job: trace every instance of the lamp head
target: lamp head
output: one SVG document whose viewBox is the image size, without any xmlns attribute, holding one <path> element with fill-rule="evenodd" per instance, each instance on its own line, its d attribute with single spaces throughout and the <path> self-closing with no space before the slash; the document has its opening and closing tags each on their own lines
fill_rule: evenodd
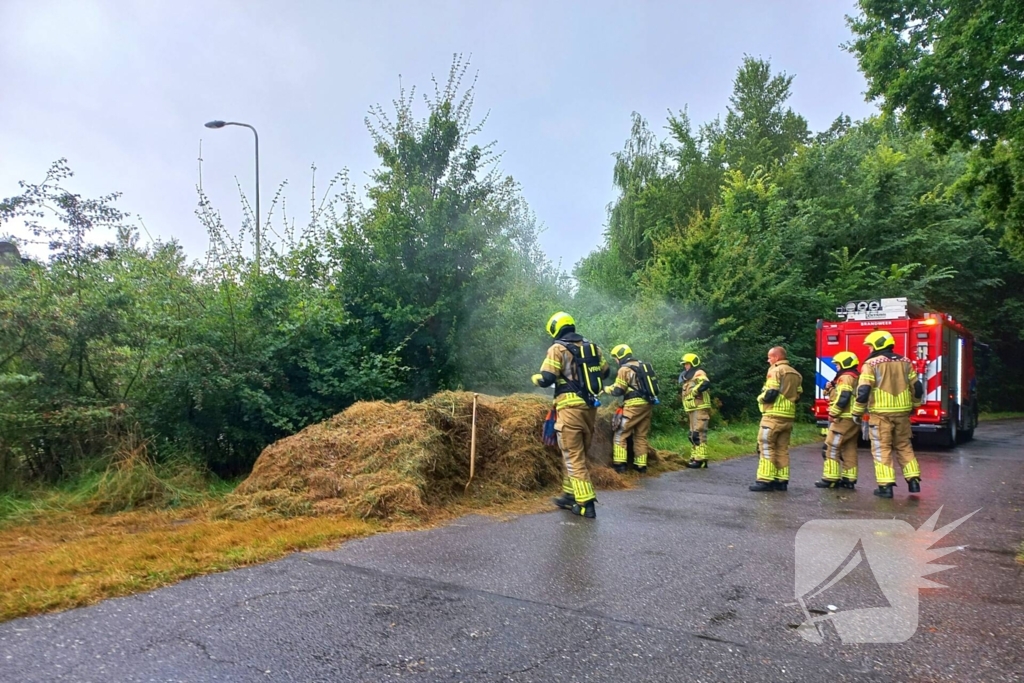
<svg viewBox="0 0 1024 683">
<path fill-rule="evenodd" d="M 218 129 L 224 127 L 226 124 L 226 122 L 221 120 L 213 120 L 205 124 L 205 127 L 213 129 Z"/>
</svg>

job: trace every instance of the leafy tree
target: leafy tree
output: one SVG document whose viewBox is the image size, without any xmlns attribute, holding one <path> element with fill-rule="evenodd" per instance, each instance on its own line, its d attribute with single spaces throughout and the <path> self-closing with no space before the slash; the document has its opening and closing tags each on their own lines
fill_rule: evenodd
<svg viewBox="0 0 1024 683">
<path fill-rule="evenodd" d="M 477 304 L 474 284 L 486 270 L 497 267 L 492 257 L 517 238 L 508 231 L 518 198 L 518 188 L 511 178 L 502 178 L 491 162 L 490 146 L 471 143 L 481 126 L 472 123 L 472 87 L 460 93 L 467 66 L 456 59 L 446 82 L 427 100 L 428 118 L 418 121 L 413 114 L 414 92 L 400 93 L 393 120 L 379 106 L 370 111 L 375 121 L 368 123 L 382 167 L 373 174 L 368 206 L 342 227 L 339 245 L 341 271 L 336 283 L 350 313 L 379 332 L 373 346 L 380 353 L 399 348 L 404 364 L 411 368 L 412 396 L 423 396 L 458 382 L 457 342 L 461 324 Z"/>
<path fill-rule="evenodd" d="M 868 97 L 881 100 L 886 112 L 902 114 L 910 124 L 932 130 L 942 150 L 956 144 L 976 150 L 978 157 L 965 184 L 981 190 L 989 218 L 1006 228 L 1005 242 L 1016 257 L 1024 259 L 1024 68 L 1024 5 L 1016 0 L 859 0 L 860 14 L 848 20 L 856 38 L 846 47 L 857 56 L 869 84 Z"/>
<path fill-rule="evenodd" d="M 725 121 L 723 140 L 726 160 L 731 168 L 740 170 L 748 175 L 758 168 L 769 170 L 791 157 L 808 138 L 807 121 L 784 105 L 789 98 L 793 78 L 783 73 L 772 75 L 770 62 L 746 56 L 738 70 Z"/>
<path fill-rule="evenodd" d="M 847 20 L 856 38 L 847 46 L 858 58 L 869 83 L 868 98 L 881 98 L 887 111 L 904 113 L 911 122 L 935 130 L 943 144 L 1018 139 L 1024 127 L 1020 112 L 1024 103 L 1024 6 L 1015 0 L 859 0 L 860 15 Z"/>
<path fill-rule="evenodd" d="M 632 116 L 632 131 L 623 150 L 614 155 L 613 181 L 621 196 L 609 209 L 608 244 L 610 251 L 618 257 L 618 267 L 630 275 L 640 269 L 651 255 L 648 206 L 653 195 L 654 186 L 663 178 L 665 161 L 663 152 L 657 139 L 641 116 L 634 112 Z"/>
</svg>

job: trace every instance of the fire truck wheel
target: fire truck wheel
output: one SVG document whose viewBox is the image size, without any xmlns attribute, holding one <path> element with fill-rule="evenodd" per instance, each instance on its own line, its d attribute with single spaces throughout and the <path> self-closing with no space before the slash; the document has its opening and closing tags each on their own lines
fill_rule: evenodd
<svg viewBox="0 0 1024 683">
<path fill-rule="evenodd" d="M 978 422 L 979 409 L 976 399 L 970 404 L 969 411 L 969 418 L 965 421 L 965 425 L 969 425 L 969 427 L 960 430 L 959 435 L 959 439 L 962 444 L 973 440 L 975 428 Z"/>
</svg>

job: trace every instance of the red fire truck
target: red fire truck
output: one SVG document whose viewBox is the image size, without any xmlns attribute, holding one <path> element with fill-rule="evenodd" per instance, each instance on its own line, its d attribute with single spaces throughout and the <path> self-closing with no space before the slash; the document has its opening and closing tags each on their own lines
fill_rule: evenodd
<svg viewBox="0 0 1024 683">
<path fill-rule="evenodd" d="M 814 411 L 819 426 L 826 426 L 828 419 L 828 401 L 824 391 L 825 384 L 836 376 L 837 369 L 832 360 L 836 353 L 846 350 L 856 353 L 863 362 L 870 351 L 863 340 L 871 331 L 884 329 L 895 337 L 895 351 L 908 357 L 916 363 L 918 375 L 925 384 L 924 403 L 911 414 L 911 424 L 915 435 L 933 435 L 941 445 L 949 446 L 971 439 L 978 421 L 978 406 L 974 362 L 974 336 L 948 314 L 925 311 L 901 297 L 868 301 L 853 301 L 836 309 L 837 322 L 818 320 L 817 325 L 816 385 Z"/>
</svg>

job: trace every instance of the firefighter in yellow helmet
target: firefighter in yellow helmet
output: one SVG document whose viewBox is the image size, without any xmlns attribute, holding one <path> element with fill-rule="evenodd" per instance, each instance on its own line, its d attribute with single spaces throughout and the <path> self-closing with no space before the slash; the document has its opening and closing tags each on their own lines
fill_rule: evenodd
<svg viewBox="0 0 1024 683">
<path fill-rule="evenodd" d="M 796 406 L 802 392 L 802 375 L 790 365 L 784 348 L 776 345 L 767 352 L 767 360 L 770 366 L 758 401 L 762 416 L 758 431 L 759 462 L 756 482 L 748 488 L 752 491 L 788 491 L 789 473 L 789 444 L 796 413 Z"/>
<path fill-rule="evenodd" d="M 708 464 L 707 437 L 711 405 L 709 376 L 700 366 L 701 360 L 696 353 L 685 353 L 682 358 L 683 371 L 680 375 L 679 382 L 682 386 L 681 396 L 684 409 L 689 419 L 689 438 L 691 445 L 691 456 L 687 468 L 706 468 Z"/>
<path fill-rule="evenodd" d="M 838 373 L 834 379 L 826 384 L 825 390 L 829 400 L 829 425 L 825 435 L 823 450 L 824 463 L 822 479 L 814 484 L 819 488 L 835 488 L 839 486 L 848 489 L 854 489 L 857 479 L 857 441 L 859 433 L 859 426 L 853 415 L 854 397 L 857 389 L 859 360 L 857 355 L 847 350 L 834 355 L 832 361 L 838 368 Z"/>
<path fill-rule="evenodd" d="M 532 382 L 539 387 L 554 386 L 554 407 L 557 412 L 555 427 L 557 442 L 562 454 L 566 472 L 563 482 L 563 494 L 554 501 L 557 506 L 587 518 L 594 518 L 596 514 L 594 503 L 596 496 L 586 461 L 595 428 L 598 398 L 603 389 L 603 380 L 609 375 L 609 367 L 597 345 L 586 340 L 576 332 L 574 318 L 565 312 L 558 312 L 551 316 L 545 328 L 554 341 L 547 352 L 539 373 L 532 376 Z"/>
<path fill-rule="evenodd" d="M 852 413 L 856 417 L 869 413 L 869 431 L 877 488 L 873 493 L 884 498 L 892 498 L 895 481 L 894 452 L 899 462 L 910 493 L 919 493 L 921 472 L 911 444 L 912 435 L 910 417 L 913 409 L 921 404 L 923 392 L 914 363 L 909 359 L 894 352 L 895 340 L 889 332 L 876 329 L 865 338 L 865 345 L 873 349 L 861 368 L 856 397 Z"/>
<path fill-rule="evenodd" d="M 613 438 L 613 468 L 620 473 L 625 472 L 627 463 L 627 442 L 632 437 L 634 453 L 634 468 L 641 473 L 646 473 L 649 447 L 648 436 L 650 431 L 653 406 L 658 403 L 658 381 L 651 365 L 634 357 L 632 350 L 627 344 L 619 344 L 610 352 L 619 364 L 616 380 L 608 392 L 615 397 L 622 396 L 624 400 L 621 416 L 617 418 Z"/>
</svg>

